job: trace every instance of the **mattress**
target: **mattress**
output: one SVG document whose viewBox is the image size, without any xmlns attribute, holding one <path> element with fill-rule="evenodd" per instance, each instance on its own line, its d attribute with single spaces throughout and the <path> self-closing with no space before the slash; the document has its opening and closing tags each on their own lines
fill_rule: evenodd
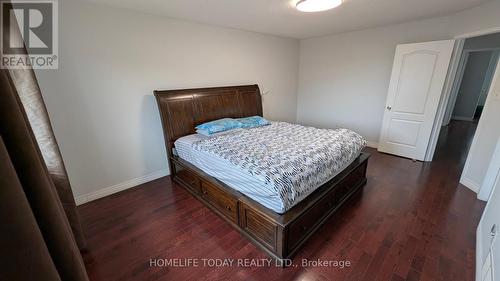
<svg viewBox="0 0 500 281">
<path fill-rule="evenodd" d="M 347 129 L 338 129 L 334 130 L 320 129 L 282 122 L 272 122 L 271 125 L 249 129 L 238 129 L 208 137 L 200 134 L 193 134 L 182 137 L 175 141 L 175 153 L 181 158 L 234 189 L 244 194 L 265 207 L 277 213 L 284 213 L 306 197 L 316 189 L 334 177 L 354 161 L 358 156 L 366 143 L 361 136 Z"/>
</svg>

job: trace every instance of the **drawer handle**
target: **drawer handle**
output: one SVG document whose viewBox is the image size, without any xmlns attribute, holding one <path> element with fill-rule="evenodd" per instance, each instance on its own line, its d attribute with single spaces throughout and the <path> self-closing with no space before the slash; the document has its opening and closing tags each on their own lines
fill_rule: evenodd
<svg viewBox="0 0 500 281">
<path fill-rule="evenodd" d="M 305 226 L 303 226 L 301 227 L 303 231 L 307 230 L 307 227 Z"/>
<path fill-rule="evenodd" d="M 205 190 L 204 190 L 201 192 L 205 195 L 207 195 L 209 193 Z"/>
<path fill-rule="evenodd" d="M 229 212 L 230 211 L 232 210 L 230 206 L 226 206 L 226 208 Z"/>
</svg>

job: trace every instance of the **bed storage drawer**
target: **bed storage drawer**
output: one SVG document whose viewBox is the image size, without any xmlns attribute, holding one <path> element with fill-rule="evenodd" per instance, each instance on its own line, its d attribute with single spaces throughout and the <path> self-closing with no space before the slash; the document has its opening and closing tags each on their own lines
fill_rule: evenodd
<svg viewBox="0 0 500 281">
<path fill-rule="evenodd" d="M 341 201 L 342 200 L 352 192 L 357 187 L 358 187 L 365 177 L 366 167 L 366 165 L 360 165 L 350 174 L 348 175 L 344 178 L 336 189 L 337 191 L 336 198 L 337 202 Z"/>
<path fill-rule="evenodd" d="M 289 230 L 288 249 L 293 250 L 311 231 L 321 219 L 322 217 L 326 217 L 330 212 L 330 210 L 333 210 L 338 202 L 336 194 L 336 190 L 331 190 L 320 200 L 308 210 L 294 221 L 290 225 Z"/>
<path fill-rule="evenodd" d="M 277 236 L 278 226 L 265 216 L 254 209 L 241 202 L 240 205 L 240 227 L 246 231 L 250 235 L 271 250 L 275 251 L 277 247 Z"/>
<path fill-rule="evenodd" d="M 199 177 L 189 170 L 178 164 L 175 164 L 175 175 L 176 179 L 180 181 L 192 190 L 198 193 L 201 193 L 200 181 Z"/>
<path fill-rule="evenodd" d="M 218 187 L 210 183 L 205 181 L 201 181 L 201 189 L 202 197 L 207 201 L 214 207 L 217 209 L 228 218 L 234 222 L 238 224 L 238 200 L 235 198 L 230 196 L 225 192 Z"/>
</svg>

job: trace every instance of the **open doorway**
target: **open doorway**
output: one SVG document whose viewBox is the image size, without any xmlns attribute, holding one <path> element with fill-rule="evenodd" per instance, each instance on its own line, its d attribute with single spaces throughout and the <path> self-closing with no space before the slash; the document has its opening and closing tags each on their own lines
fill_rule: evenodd
<svg viewBox="0 0 500 281">
<path fill-rule="evenodd" d="M 477 123 L 482 113 L 491 83 L 491 80 L 496 67 L 496 63 L 498 58 L 498 50 L 466 50 L 463 52 L 466 57 L 464 70 L 461 77 L 456 77 L 461 80 L 456 97 L 455 101 L 452 105 L 451 115 L 447 123 L 453 120 L 458 121 L 465 121 Z"/>
<path fill-rule="evenodd" d="M 495 33 L 476 37 L 468 38 L 463 41 L 463 47 L 453 83 L 453 87 L 448 101 L 437 143 L 434 159 L 438 159 L 442 157 L 446 157 L 454 159 L 460 166 L 460 170 L 467 165 L 466 161 L 478 127 L 479 122 L 483 114 L 483 110 L 486 103 L 499 58 L 500 48 L 500 33 Z M 480 188 L 480 183 L 465 185 L 474 190 Z M 452 152 L 444 155 L 442 151 Z"/>
</svg>

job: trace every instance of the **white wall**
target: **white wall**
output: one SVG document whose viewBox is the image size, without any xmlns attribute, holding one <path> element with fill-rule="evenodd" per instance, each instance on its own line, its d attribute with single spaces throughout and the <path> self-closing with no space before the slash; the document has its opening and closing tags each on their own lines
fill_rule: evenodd
<svg viewBox="0 0 500 281">
<path fill-rule="evenodd" d="M 499 60 L 492 82 L 483 111 L 472 143 L 462 176 L 461 183 L 462 181 L 477 192 L 482 184 L 496 146 L 497 141 L 500 136 L 500 126 L 497 124 L 500 119 L 500 62 Z"/>
<path fill-rule="evenodd" d="M 493 51 L 481 51 L 477 52 L 470 52 L 467 63 L 459 90 L 451 119 L 468 120 L 472 121 L 477 107 L 479 104 L 479 99 L 482 92 L 483 83 L 485 78 Z"/>
<path fill-rule="evenodd" d="M 168 173 L 166 156 L 158 111 L 152 93 L 153 89 L 165 89 L 246 84 L 258 83 L 262 91 L 270 91 L 263 98 L 265 116 L 270 119 L 296 121 L 296 95 L 298 71 L 299 43 L 295 40 L 162 18 L 136 12 L 118 9 L 91 3 L 74 1 L 60 1 L 60 48 L 59 69 L 54 71 L 45 70 L 36 72 L 68 171 L 75 195 L 81 203 Z"/>
<path fill-rule="evenodd" d="M 498 59 L 500 52 L 499 50 L 494 50 L 496 51 L 493 51 L 488 69 L 485 75 L 485 82 L 484 89 L 481 94 L 479 98 L 478 105 L 480 106 L 484 106 L 486 102 L 486 100 L 491 83 L 492 77 L 494 74 L 496 70 L 496 63 Z M 499 43 L 498 47 L 499 45 L 500 47 L 500 41 Z"/>
<path fill-rule="evenodd" d="M 329 127 L 341 126 L 357 130 L 372 144 L 378 141 L 383 115 L 395 48 L 397 44 L 426 41 L 450 39 L 455 36 L 480 30 L 500 27 L 500 1 L 492 1 L 473 9 L 450 16 L 412 22 L 391 26 L 307 39 L 301 41 L 300 56 L 297 122 L 301 123 Z"/>
<path fill-rule="evenodd" d="M 500 1 L 494 0 L 478 6 L 472 9 L 469 9 L 459 13 L 455 14 L 452 18 L 452 23 L 451 27 L 454 33 L 454 35 L 459 36 L 467 34 L 475 34 L 479 31 L 489 30 L 491 31 L 500 32 L 500 19 L 499 15 L 500 7 Z"/>
<path fill-rule="evenodd" d="M 299 89 L 297 117 L 297 122 L 324 127 L 346 127 L 357 131 L 372 143 L 378 142 L 395 50 L 397 44 L 424 41 L 428 41 L 451 38 L 449 17 L 441 18 L 409 23 L 330 36 L 308 39 L 301 41 L 301 51 L 299 77 Z"/>
</svg>

